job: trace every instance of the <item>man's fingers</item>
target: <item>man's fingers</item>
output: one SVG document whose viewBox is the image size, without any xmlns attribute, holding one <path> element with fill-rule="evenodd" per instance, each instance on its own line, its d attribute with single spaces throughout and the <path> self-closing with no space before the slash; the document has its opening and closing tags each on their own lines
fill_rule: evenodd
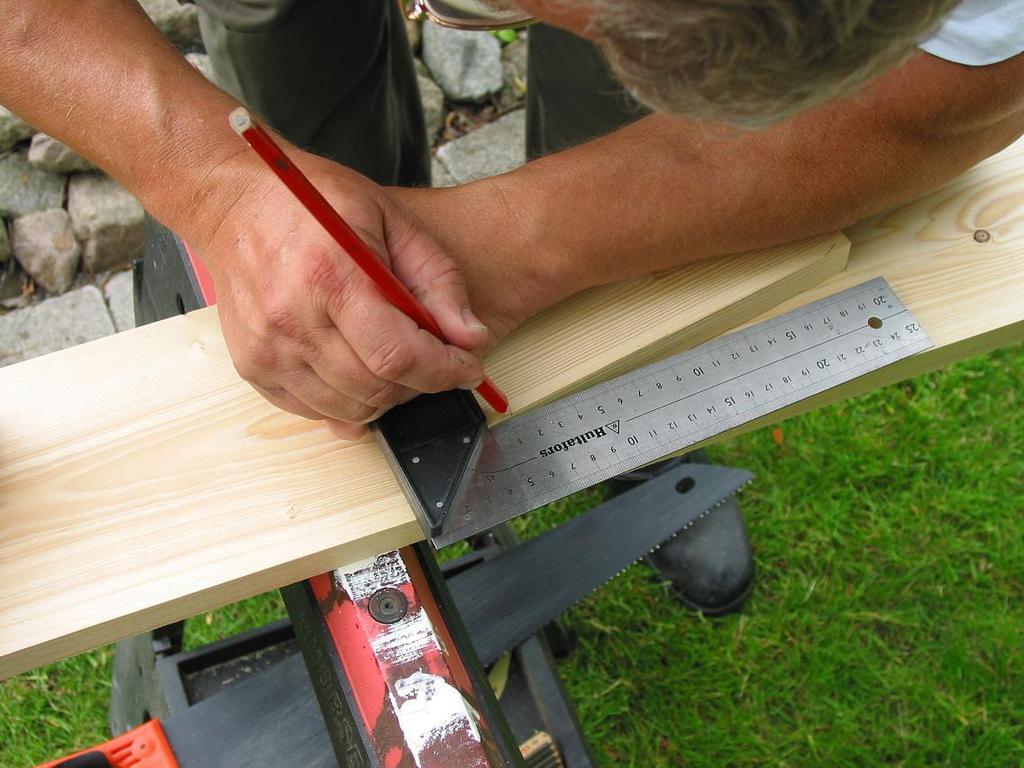
<svg viewBox="0 0 1024 768">
<path fill-rule="evenodd" d="M 360 439 L 368 430 L 367 426 L 363 424 L 353 424 L 346 422 L 329 419 L 325 419 L 324 421 L 329 430 L 337 437 L 344 440 L 351 441 Z"/>
<path fill-rule="evenodd" d="M 371 421 L 387 408 L 368 404 L 334 389 L 321 379 L 312 368 L 305 366 L 300 369 L 294 370 L 280 378 L 281 384 L 292 395 L 318 414 L 317 418 L 329 418 L 352 423 L 365 423 Z"/>
<path fill-rule="evenodd" d="M 393 405 L 410 399 L 419 393 L 400 384 L 380 378 L 371 373 L 336 328 L 331 327 L 318 334 L 316 349 L 295 346 L 285 358 L 288 362 L 267 367 L 260 371 L 260 375 L 251 377 L 250 382 L 265 398 L 282 409 L 310 419 L 329 419 L 354 425 L 363 424 L 375 418 Z M 359 435 L 359 430 L 334 429 L 337 434 L 344 432 L 349 438 Z"/>
<path fill-rule="evenodd" d="M 266 400 L 280 409 L 311 420 L 318 420 L 324 417 L 283 389 L 275 387 L 264 388 L 250 381 L 251 386 Z"/>
<path fill-rule="evenodd" d="M 423 304 L 435 319 L 450 342 L 454 345 L 464 349 L 475 351 L 487 347 L 492 338 L 489 328 L 474 314 L 464 290 L 460 292 L 448 293 L 432 293 L 424 297 Z"/>
<path fill-rule="evenodd" d="M 332 166 L 319 178 L 357 232 L 429 310 L 450 343 L 442 342 L 390 304 L 372 282 L 289 197 L 278 198 L 271 194 L 266 208 L 278 223 L 265 237 L 256 237 L 245 222 L 249 237 L 230 240 L 246 269 L 222 275 L 221 319 L 237 369 L 267 400 L 287 411 L 312 419 L 327 419 L 333 432 L 350 440 L 362 434 L 362 425 L 392 406 L 420 393 L 478 386 L 484 375 L 480 358 L 474 351 L 486 345 L 491 334 L 471 312 L 464 278 L 415 217 L 368 182 Z M 314 170 L 321 162 L 306 158 Z"/>
<path fill-rule="evenodd" d="M 456 346 L 472 350 L 485 346 L 490 339 L 490 331 L 477 317 L 471 309 L 465 278 L 438 242 L 431 237 L 419 222 L 402 210 L 398 215 L 402 223 L 394 228 L 398 234 L 390 243 L 395 273 L 438 322 L 447 339 Z"/>
<path fill-rule="evenodd" d="M 310 365 L 317 376 L 333 389 L 358 401 L 377 408 L 385 408 L 409 399 L 417 393 L 402 385 L 383 379 L 371 373 L 338 330 L 332 328 L 314 359 L 310 361 Z"/>
<path fill-rule="evenodd" d="M 470 388 L 476 386 L 484 377 L 481 361 L 470 352 L 443 342 L 427 331 L 416 328 L 415 324 L 403 317 L 392 326 L 385 329 L 366 328 L 353 341 L 353 347 L 371 373 L 383 379 L 392 381 L 420 392 L 437 392 L 457 388 Z"/>
<path fill-rule="evenodd" d="M 311 367 L 303 363 L 298 363 L 286 371 L 266 372 L 273 375 L 273 379 L 249 380 L 253 387 L 270 402 L 287 411 L 310 419 L 319 420 L 327 418 L 358 424 L 371 421 L 387 408 L 375 406 L 351 397 L 334 389 L 322 380 Z"/>
<path fill-rule="evenodd" d="M 257 392 L 272 404 L 281 409 L 312 420 L 323 420 L 328 429 L 338 438 L 349 441 L 359 440 L 368 430 L 365 424 L 355 424 L 328 418 L 324 418 L 306 406 L 299 400 L 284 390 L 278 389 L 265 389 L 256 385 L 252 385 Z"/>
<path fill-rule="evenodd" d="M 419 329 L 413 320 L 391 305 L 377 292 L 368 291 L 332 311 L 332 319 L 342 332 L 365 367 L 377 378 L 396 383 L 420 392 L 435 392 L 475 386 L 483 379 L 482 363 L 472 352 L 442 342 L 427 331 Z"/>
</svg>

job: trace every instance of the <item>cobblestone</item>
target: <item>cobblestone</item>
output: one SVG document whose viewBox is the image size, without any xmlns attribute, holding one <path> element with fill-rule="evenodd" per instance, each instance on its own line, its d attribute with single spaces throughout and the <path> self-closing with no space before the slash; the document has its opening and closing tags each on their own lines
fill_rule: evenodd
<svg viewBox="0 0 1024 768">
<path fill-rule="evenodd" d="M 22 361 L 111 334 L 116 330 L 99 288 L 89 285 L 29 307 L 0 316 L 0 366 Z"/>
<path fill-rule="evenodd" d="M 15 151 L 4 157 L 0 157 L 0 216 L 18 217 L 33 212 L 62 207 L 64 202 L 66 181 L 64 176 L 40 170 L 30 165 L 25 151 Z"/>
<path fill-rule="evenodd" d="M 520 109 L 512 112 L 487 125 L 441 147 L 437 153 L 437 157 L 454 180 L 461 183 L 510 171 L 525 162 L 525 110 Z"/>
<path fill-rule="evenodd" d="M 132 272 L 129 270 L 116 273 L 107 281 L 104 287 L 104 294 L 117 331 L 123 331 L 135 327 L 134 309 L 133 302 Z"/>
<path fill-rule="evenodd" d="M 441 162 L 435 156 L 431 162 L 432 186 L 436 188 L 455 186 L 457 183 Z"/>
<path fill-rule="evenodd" d="M 69 185 L 68 208 L 75 234 L 83 244 L 83 265 L 90 271 L 99 272 L 124 265 L 141 255 L 144 235 L 144 213 L 141 205 L 130 193 L 113 180 L 105 176 L 90 174 L 81 174 L 73 177 Z"/>
<path fill-rule="evenodd" d="M 26 272 L 40 285 L 50 293 L 61 293 L 71 287 L 81 258 L 81 248 L 74 235 L 68 213 L 61 207 L 24 215 L 14 221 L 11 236 L 13 254 Z"/>
<path fill-rule="evenodd" d="M 155 26 L 175 45 L 185 48 L 195 46 L 201 42 L 197 7 L 192 4 L 183 4 L 175 0 L 140 0 L 142 6 L 153 21 Z"/>
<path fill-rule="evenodd" d="M 34 132 L 33 128 L 26 122 L 5 108 L 0 105 L 0 152 L 6 151 L 18 143 L 31 137 Z"/>
<path fill-rule="evenodd" d="M 41 170 L 62 174 L 95 170 L 95 166 L 89 161 L 79 155 L 65 144 L 44 133 L 38 133 L 33 136 L 27 157 L 30 164 Z"/>
<path fill-rule="evenodd" d="M 500 91 L 503 85 L 503 76 L 501 62 L 501 45 L 491 33 L 455 30 L 428 23 L 423 29 L 422 51 L 423 59 L 434 79 L 448 97 L 456 101 L 479 102 Z"/>
</svg>

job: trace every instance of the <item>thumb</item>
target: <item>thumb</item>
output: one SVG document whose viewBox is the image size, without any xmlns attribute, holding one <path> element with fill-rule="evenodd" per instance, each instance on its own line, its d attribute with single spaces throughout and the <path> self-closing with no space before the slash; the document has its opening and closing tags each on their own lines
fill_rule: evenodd
<svg viewBox="0 0 1024 768">
<path fill-rule="evenodd" d="M 481 350 L 489 345 L 491 338 L 491 331 L 476 315 L 470 305 L 464 283 L 457 287 L 453 285 L 435 287 L 420 298 L 423 304 L 435 319 L 450 343 L 469 351 Z"/>
<path fill-rule="evenodd" d="M 465 278 L 454 262 L 437 242 L 416 221 L 409 236 L 391 250 L 394 272 L 434 318 L 450 343 L 469 351 L 483 350 L 492 340 L 491 331 L 475 314 L 470 304 Z"/>
</svg>

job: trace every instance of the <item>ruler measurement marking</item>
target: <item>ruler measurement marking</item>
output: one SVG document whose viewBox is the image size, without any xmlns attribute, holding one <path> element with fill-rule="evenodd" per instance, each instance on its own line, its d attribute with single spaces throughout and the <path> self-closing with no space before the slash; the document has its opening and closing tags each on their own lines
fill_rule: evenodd
<svg viewBox="0 0 1024 768">
<path fill-rule="evenodd" d="M 631 372 L 591 389 L 596 389 L 603 386 L 631 384 L 653 374 L 662 372 L 679 364 L 678 358 L 690 355 L 702 354 L 709 357 L 712 351 L 720 351 L 732 343 L 732 338 L 757 330 L 759 326 L 752 326 L 720 339 L 711 341 L 662 362 Z M 817 314 L 820 309 L 817 302 L 807 307 L 801 308 L 790 314 L 767 321 L 769 328 L 776 329 L 797 324 Z M 592 390 L 585 390 L 569 396 L 565 401 L 544 406 L 537 413 L 538 418 L 545 413 L 551 413 L 555 409 L 576 404 L 593 397 Z M 831 306 L 845 300 L 842 294 L 820 301 Z M 863 324 L 858 324 L 854 330 L 863 330 Z M 820 343 L 826 343 L 835 337 L 831 337 Z M 872 309 L 865 305 L 863 311 Z M 808 350 L 804 347 L 801 352 Z"/>
<path fill-rule="evenodd" d="M 931 346 L 929 339 L 883 278 L 877 278 L 859 286 L 625 374 L 499 424 L 490 432 L 465 503 L 453 511 L 443 539 L 456 541 L 461 523 L 477 531 L 485 521 L 494 524 L 757 419 Z M 679 396 L 679 391 L 695 382 L 694 366 L 711 379 L 704 387 Z M 883 320 L 877 329 L 868 322 L 873 316 Z M 787 345 L 796 343 L 800 349 L 782 354 Z M 633 411 L 642 403 L 647 407 L 640 413 Z"/>
<path fill-rule="evenodd" d="M 774 405 L 782 400 L 787 405 L 792 405 L 800 402 L 811 395 L 806 395 L 790 401 L 786 395 L 778 395 L 721 421 L 695 428 L 681 433 L 696 438 L 685 442 L 693 444 L 778 410 Z M 663 442 L 656 447 L 650 448 L 617 461 L 611 467 L 625 467 L 633 465 L 637 458 L 643 458 L 642 464 L 646 464 L 650 460 L 655 460 L 665 455 L 659 449 Z M 813 390 L 812 394 L 818 394 L 820 384 L 832 384 L 832 386 L 852 380 L 858 376 L 847 377 L 844 372 L 838 372 L 821 379 L 809 382 L 795 391 Z M 580 478 L 566 481 L 556 486 L 550 486 L 552 491 L 560 491 L 568 488 L 581 489 L 593 484 L 589 479 L 601 473 L 594 471 Z M 919 351 L 932 346 L 927 343 L 921 343 Z M 825 390 L 833 387 L 826 385 Z M 748 418 L 740 418 L 751 414 Z M 502 510 L 508 509 L 506 505 Z"/>
<path fill-rule="evenodd" d="M 755 371 L 763 371 L 782 361 L 782 359 L 777 359 L 773 361 L 756 367 L 756 368 L 729 378 L 730 379 L 721 380 L 704 388 L 675 399 L 669 403 L 665 403 L 650 410 L 651 411 L 659 409 L 668 405 L 688 399 L 692 399 L 698 395 L 720 387 L 725 384 L 754 372 Z M 802 355 L 828 341 L 833 341 L 837 338 L 845 337 L 856 331 L 862 331 L 863 327 L 859 325 L 853 331 L 847 332 L 838 336 L 817 344 L 806 347 L 799 351 L 787 355 L 785 359 L 790 359 L 796 356 Z M 847 369 L 858 365 L 858 361 L 851 357 L 842 365 L 842 367 Z M 631 377 L 633 385 L 642 380 L 643 376 L 639 377 Z M 626 392 L 620 388 L 612 393 L 622 395 Z M 893 313 L 886 318 L 890 319 L 904 313 Z M 786 386 L 792 388 L 792 382 L 780 381 Z M 629 417 L 627 421 L 633 420 L 645 414 L 641 414 L 638 416 Z M 549 424 L 554 424 L 556 419 L 552 418 L 547 420 Z M 573 412 L 579 414 L 579 408 L 575 408 Z M 664 369 L 653 373 L 665 373 Z M 587 393 L 591 395 L 589 399 L 593 400 L 593 393 Z"/>
<path fill-rule="evenodd" d="M 661 409 L 711 390 L 736 380 L 753 374 L 819 347 L 863 330 L 860 326 L 850 330 L 828 338 L 808 347 L 785 356 L 739 373 L 732 377 L 707 386 L 703 389 L 682 396 L 674 400 L 631 417 L 626 422 L 641 418 Z M 895 313 L 880 319 L 884 321 L 904 313 Z M 847 370 L 850 366 L 844 366 Z"/>
</svg>

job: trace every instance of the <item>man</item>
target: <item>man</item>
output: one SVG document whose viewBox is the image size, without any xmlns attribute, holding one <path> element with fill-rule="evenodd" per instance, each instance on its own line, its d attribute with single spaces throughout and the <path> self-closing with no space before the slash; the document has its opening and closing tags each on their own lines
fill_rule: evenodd
<svg viewBox="0 0 1024 768">
<path fill-rule="evenodd" d="M 452 343 L 442 344 L 389 305 L 226 124 L 236 100 L 209 84 L 162 41 L 132 0 L 0 0 L 0 101 L 37 127 L 67 142 L 133 191 L 151 213 L 181 235 L 207 262 L 215 280 L 224 332 L 238 372 L 275 405 L 309 418 L 324 418 L 335 433 L 351 440 L 385 409 L 420 392 L 475 386 L 483 376 L 479 354 L 524 320 L 578 290 L 702 258 L 785 242 L 847 225 L 869 214 L 924 193 L 1012 142 L 1024 129 L 1024 3 L 967 0 L 930 40 L 956 0 L 749 0 L 514 0 L 516 9 L 550 24 L 531 29 L 529 92 L 531 163 L 510 174 L 445 190 L 377 186 L 426 182 L 423 134 L 402 27 L 393 0 L 203 0 L 203 31 L 219 80 L 294 141 L 336 158 L 341 165 L 288 146 L 298 163 L 352 225 L 429 308 Z M 632 94 L 655 111 L 642 110 L 615 86 L 593 44 L 603 51 Z M 429 12 L 442 20 L 470 2 L 423 1 Z M 470 8 L 472 19 L 490 13 L 485 6 Z"/>
</svg>

